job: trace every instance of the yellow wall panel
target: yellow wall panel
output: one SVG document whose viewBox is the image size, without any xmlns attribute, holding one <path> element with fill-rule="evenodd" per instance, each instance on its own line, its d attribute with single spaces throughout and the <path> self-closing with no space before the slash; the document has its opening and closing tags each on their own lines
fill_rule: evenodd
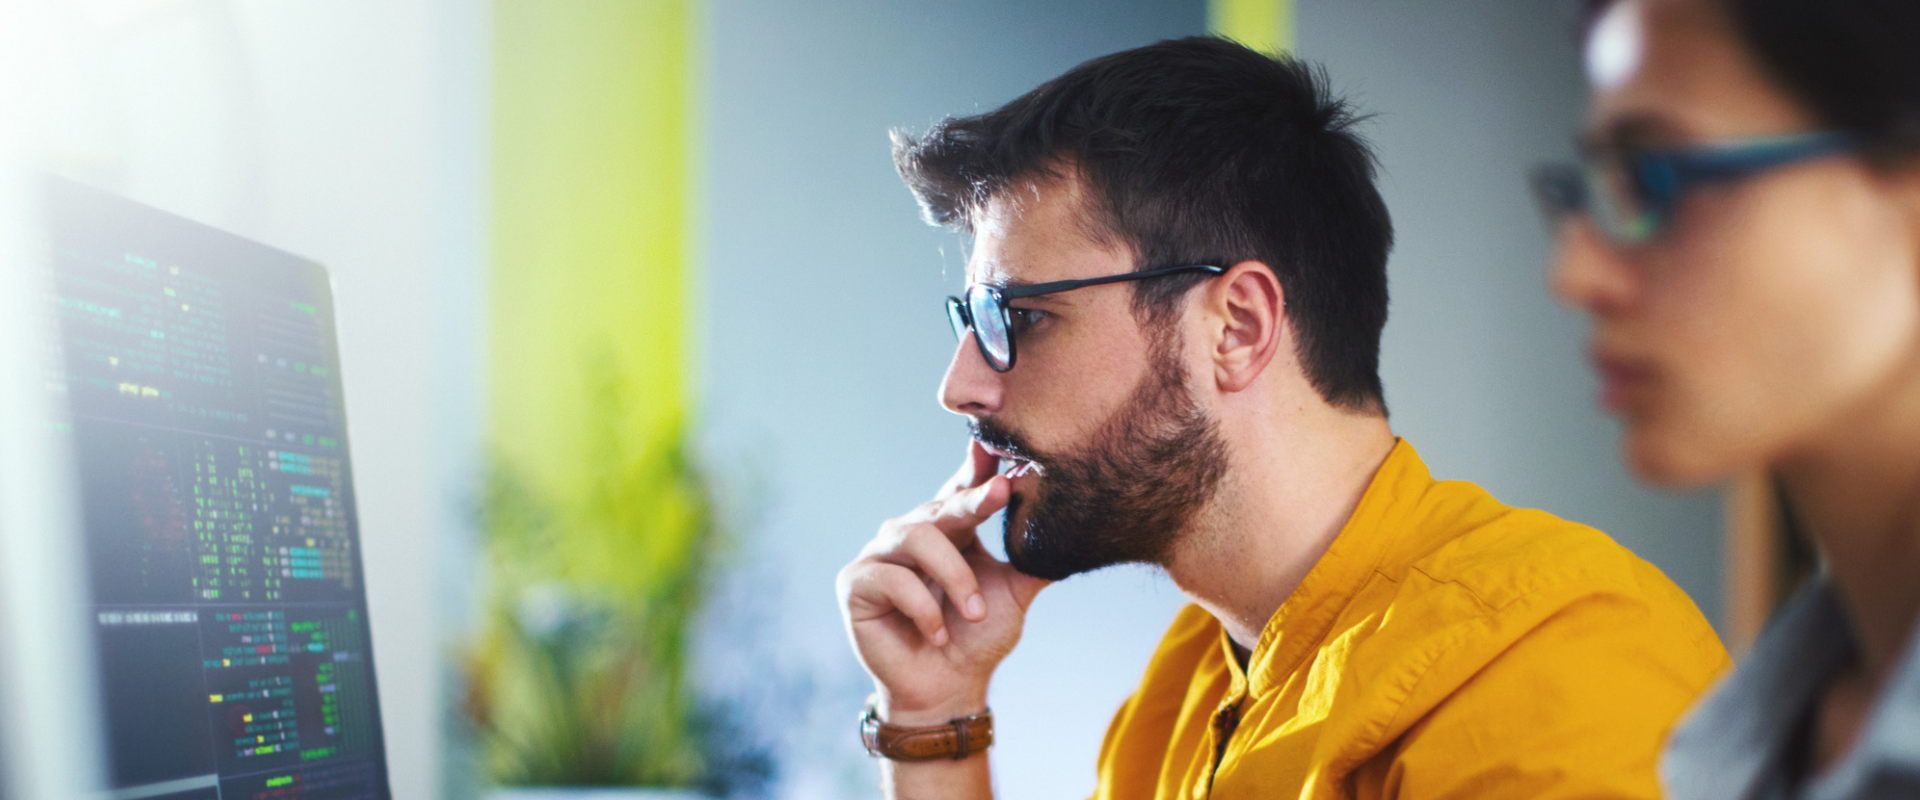
<svg viewBox="0 0 1920 800">
<path fill-rule="evenodd" d="M 1255 49 L 1270 53 L 1278 53 L 1291 50 L 1295 43 L 1293 0 L 1210 0 L 1208 7 L 1208 26 L 1211 33 L 1228 37 Z"/>
<path fill-rule="evenodd" d="M 494 0 L 489 401 L 489 434 L 494 450 L 545 489 L 573 486 L 588 437 L 581 421 L 590 400 L 591 364 L 607 363 L 624 378 L 641 426 L 656 429 L 679 415 L 684 403 L 685 279 L 688 245 L 691 0 Z"/>
</svg>

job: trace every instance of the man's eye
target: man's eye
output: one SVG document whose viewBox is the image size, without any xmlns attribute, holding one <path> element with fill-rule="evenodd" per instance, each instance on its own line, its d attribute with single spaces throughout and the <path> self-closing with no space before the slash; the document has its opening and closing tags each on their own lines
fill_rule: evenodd
<svg viewBox="0 0 1920 800">
<path fill-rule="evenodd" d="M 1008 308 L 1013 330 L 1016 334 L 1024 332 L 1032 327 L 1046 317 L 1046 312 L 1036 309 Z"/>
</svg>

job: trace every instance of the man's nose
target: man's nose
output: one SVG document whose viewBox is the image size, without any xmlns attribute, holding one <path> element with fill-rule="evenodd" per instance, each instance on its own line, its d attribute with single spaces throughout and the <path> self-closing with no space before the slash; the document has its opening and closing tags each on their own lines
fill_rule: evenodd
<svg viewBox="0 0 1920 800">
<path fill-rule="evenodd" d="M 959 341 L 939 389 L 941 405 L 953 413 L 971 416 L 991 415 L 1001 410 L 1004 394 L 1003 375 L 992 370 L 985 360 L 971 336 L 965 336 Z"/>
<path fill-rule="evenodd" d="M 1591 223 L 1574 219 L 1563 226 L 1550 280 L 1552 292 L 1558 301 L 1566 307 L 1595 315 L 1606 315 L 1629 306 L 1638 290 L 1638 271 L 1629 259 L 1601 239 Z"/>
</svg>

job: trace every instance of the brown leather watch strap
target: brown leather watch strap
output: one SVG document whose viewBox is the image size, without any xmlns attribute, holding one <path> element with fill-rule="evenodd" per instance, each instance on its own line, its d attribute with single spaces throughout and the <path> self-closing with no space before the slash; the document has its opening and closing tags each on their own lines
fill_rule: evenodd
<svg viewBox="0 0 1920 800">
<path fill-rule="evenodd" d="M 870 697 L 860 720 L 861 739 L 870 755 L 903 762 L 919 762 L 945 759 L 962 760 L 991 746 L 993 742 L 992 718 L 990 709 L 972 716 L 956 718 L 943 725 L 920 727 L 908 727 L 889 725 L 879 720 L 875 700 Z"/>
</svg>

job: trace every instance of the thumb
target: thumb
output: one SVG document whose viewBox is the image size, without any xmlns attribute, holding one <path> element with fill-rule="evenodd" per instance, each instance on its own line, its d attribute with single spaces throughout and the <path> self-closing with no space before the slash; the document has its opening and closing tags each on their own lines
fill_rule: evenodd
<svg viewBox="0 0 1920 800">
<path fill-rule="evenodd" d="M 1023 612 L 1029 607 L 1039 592 L 1054 582 L 1049 580 L 1028 575 L 1018 570 L 1008 561 L 1003 561 L 994 557 L 982 548 L 978 548 L 967 556 L 977 574 L 993 574 L 998 582 L 1003 583 L 1011 597 Z"/>
<path fill-rule="evenodd" d="M 1013 598 L 1023 610 L 1029 608 L 1033 600 L 1041 590 L 1051 585 L 1052 581 L 1027 575 L 1011 568 L 1008 585 Z"/>
</svg>

